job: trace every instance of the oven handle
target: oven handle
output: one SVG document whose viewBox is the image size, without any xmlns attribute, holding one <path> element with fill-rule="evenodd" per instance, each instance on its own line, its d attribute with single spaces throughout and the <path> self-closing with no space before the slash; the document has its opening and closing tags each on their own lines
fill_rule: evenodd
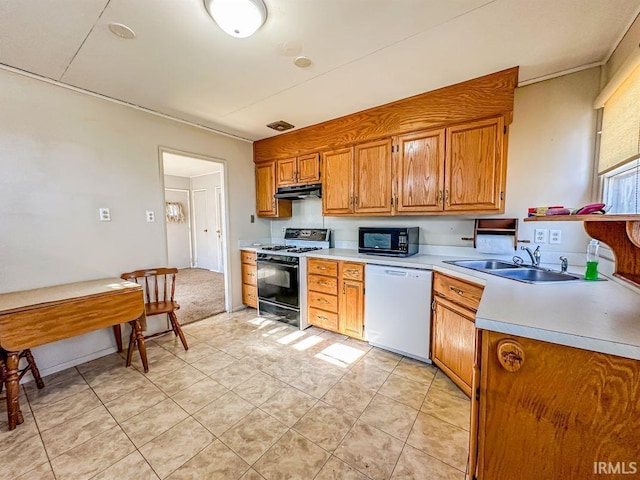
<svg viewBox="0 0 640 480">
<path fill-rule="evenodd" d="M 272 264 L 281 265 L 290 268 L 298 269 L 300 265 L 270 260 L 257 260 L 257 263 Z"/>
</svg>

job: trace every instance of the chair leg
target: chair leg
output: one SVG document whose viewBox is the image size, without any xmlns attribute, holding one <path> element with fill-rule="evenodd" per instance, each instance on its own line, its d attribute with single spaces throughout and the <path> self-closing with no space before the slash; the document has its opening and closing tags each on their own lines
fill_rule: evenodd
<svg viewBox="0 0 640 480">
<path fill-rule="evenodd" d="M 135 329 L 133 323 L 131 325 L 131 333 L 129 341 L 128 349 L 127 353 L 126 366 L 127 367 L 131 366 L 132 361 L 133 349 L 135 345 L 136 341 Z"/>
<path fill-rule="evenodd" d="M 189 348 L 185 337 L 183 333 L 180 325 L 174 312 L 169 312 L 168 316 L 171 322 L 173 330 L 175 335 L 177 335 L 180 339 L 185 351 L 188 351 Z"/>
<path fill-rule="evenodd" d="M 38 389 L 42 389 L 45 386 L 40 374 L 33 356 L 30 350 L 28 349 L 23 352 L 26 359 L 28 363 L 28 367 L 31 371 L 36 383 Z"/>
</svg>

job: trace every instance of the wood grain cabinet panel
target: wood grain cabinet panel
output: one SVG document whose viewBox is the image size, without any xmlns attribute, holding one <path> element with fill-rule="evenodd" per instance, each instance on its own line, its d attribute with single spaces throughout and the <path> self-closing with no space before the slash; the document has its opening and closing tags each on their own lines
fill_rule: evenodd
<svg viewBox="0 0 640 480">
<path fill-rule="evenodd" d="M 355 166 L 354 181 L 355 205 L 354 212 L 360 214 L 390 215 L 392 210 L 392 185 L 391 138 L 362 144 L 355 146 Z"/>
<path fill-rule="evenodd" d="M 490 119 L 474 122 L 447 128 L 445 171 L 445 210 L 470 212 L 477 211 L 502 211 L 505 175 L 503 146 L 505 133 L 503 116 Z"/>
<path fill-rule="evenodd" d="M 257 308 L 257 276 L 256 253 L 255 251 L 241 250 L 242 295 L 242 300 L 244 304 L 253 308 Z"/>
<path fill-rule="evenodd" d="M 632 461 L 638 468 L 640 437 L 640 361 L 494 332 L 482 331 L 482 347 L 479 393 L 479 412 L 471 412 L 478 423 L 477 478 L 483 480 L 507 479 L 536 480 L 543 479 L 634 478 L 639 474 L 629 475 Z M 618 473 L 595 473 L 599 461 L 618 469 Z M 512 363 L 519 367 L 513 372 Z"/>
<path fill-rule="evenodd" d="M 278 187 L 316 183 L 320 183 L 320 165 L 319 154 L 314 153 L 301 156 L 277 160 L 277 185 Z"/>
<path fill-rule="evenodd" d="M 342 333 L 349 336 L 362 339 L 364 335 L 364 264 L 358 262 L 342 261 L 314 258 L 307 258 L 307 278 L 308 322 L 313 325 L 329 330 Z"/>
<path fill-rule="evenodd" d="M 263 162 L 265 163 L 256 164 L 255 170 L 256 180 L 256 212 L 259 217 L 276 217 L 280 218 L 291 217 L 292 208 L 290 200 L 276 200 L 274 197 L 276 189 L 276 161 Z"/>
<path fill-rule="evenodd" d="M 455 383 L 470 397 L 475 355 L 475 316 L 483 291 L 483 287 L 435 271 L 433 281 L 433 293 L 434 300 L 432 305 L 431 356 L 434 363 Z"/>
<path fill-rule="evenodd" d="M 445 129 L 437 129 L 398 137 L 394 142 L 397 146 L 397 151 L 395 155 L 395 178 L 397 189 L 395 207 L 396 212 L 402 214 L 433 212 L 441 212 L 444 207 L 444 172 L 445 150 Z"/>
<path fill-rule="evenodd" d="M 323 153 L 322 160 L 322 167 L 323 175 L 322 179 L 323 197 L 322 202 L 324 215 L 341 215 L 353 213 L 353 179 L 354 171 L 353 148 L 342 149 Z"/>
</svg>

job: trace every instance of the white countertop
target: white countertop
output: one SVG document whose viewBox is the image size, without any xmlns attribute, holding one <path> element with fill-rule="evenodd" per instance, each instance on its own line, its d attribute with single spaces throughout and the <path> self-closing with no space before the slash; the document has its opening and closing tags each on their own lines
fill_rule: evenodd
<svg viewBox="0 0 640 480">
<path fill-rule="evenodd" d="M 475 323 L 478 328 L 604 353 L 640 360 L 640 292 L 612 280 L 593 282 L 586 281 L 543 284 L 528 284 L 444 263 L 443 260 L 459 260 L 465 257 L 450 257 L 420 254 L 404 258 L 357 254 L 357 250 L 343 249 L 330 249 L 307 254 L 306 256 L 339 260 L 351 260 L 374 264 L 435 270 L 485 286 Z"/>
</svg>

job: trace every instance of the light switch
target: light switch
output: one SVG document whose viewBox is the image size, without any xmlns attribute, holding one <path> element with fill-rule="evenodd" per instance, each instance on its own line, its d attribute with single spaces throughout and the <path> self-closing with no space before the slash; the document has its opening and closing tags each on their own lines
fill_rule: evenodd
<svg viewBox="0 0 640 480">
<path fill-rule="evenodd" d="M 155 216 L 154 211 L 146 211 L 146 221 L 149 222 L 154 222 L 155 220 Z"/>
<path fill-rule="evenodd" d="M 111 221 L 110 210 L 109 208 L 99 208 L 99 220 L 102 222 L 106 222 Z"/>
</svg>

